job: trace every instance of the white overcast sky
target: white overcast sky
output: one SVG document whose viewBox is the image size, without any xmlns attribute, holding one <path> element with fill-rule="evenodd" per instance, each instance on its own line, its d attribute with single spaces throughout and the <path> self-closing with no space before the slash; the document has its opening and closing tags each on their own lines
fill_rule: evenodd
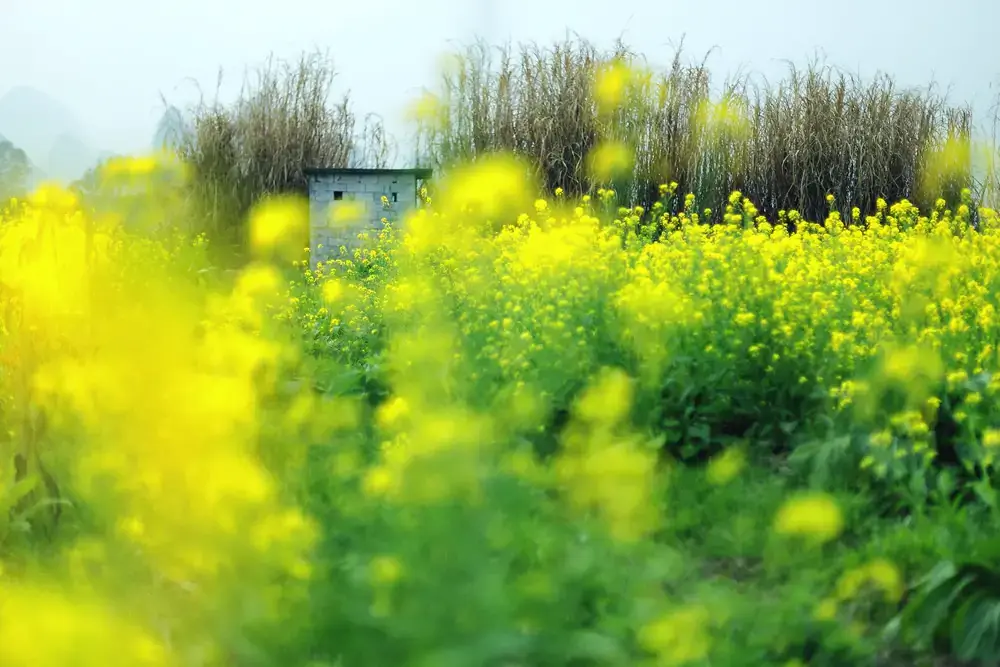
<svg viewBox="0 0 1000 667">
<path fill-rule="evenodd" d="M 946 4 L 907 0 L 617 0 L 613 2 L 587 0 L 193 0 L 0 0 L 0 94 L 15 85 L 28 84 L 70 105 L 90 132 L 90 141 L 99 148 L 123 152 L 146 147 L 162 110 L 160 95 L 180 103 L 191 101 L 194 88 L 184 81 L 192 77 L 212 92 L 220 66 L 230 84 L 238 84 L 245 68 L 261 62 L 270 53 L 287 58 L 317 47 L 330 52 L 340 73 L 338 90 L 351 90 L 357 111 L 382 113 L 392 129 L 398 128 L 407 101 L 433 79 L 437 58 L 451 46 L 481 34 L 493 40 L 550 41 L 573 31 L 600 45 L 609 45 L 619 35 L 654 62 L 666 62 L 682 36 L 686 36 L 686 52 L 693 58 L 717 46 L 708 63 L 719 77 L 741 68 L 773 75 L 781 73 L 783 58 L 802 62 L 819 49 L 830 62 L 867 75 L 877 69 L 895 74 L 903 84 L 921 85 L 932 79 L 952 87 L 952 96 L 985 108 L 1000 78 L 1000 0 L 952 0 Z"/>
</svg>

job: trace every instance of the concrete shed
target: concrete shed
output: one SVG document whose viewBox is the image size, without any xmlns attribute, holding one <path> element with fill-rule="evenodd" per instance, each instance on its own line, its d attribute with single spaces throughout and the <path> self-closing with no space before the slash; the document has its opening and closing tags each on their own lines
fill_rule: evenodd
<svg viewBox="0 0 1000 667">
<path fill-rule="evenodd" d="M 306 170 L 310 208 L 310 250 L 313 261 L 325 260 L 337 255 L 340 245 L 350 249 L 358 246 L 357 235 L 366 229 L 377 232 L 382 226 L 382 217 L 397 224 L 408 212 L 419 204 L 419 189 L 424 181 L 430 178 L 432 172 L 427 169 L 378 169 L 310 168 Z M 344 223 L 345 216 L 337 216 L 337 209 L 349 206 L 348 222 Z M 382 203 L 383 195 L 389 203 L 387 208 Z"/>
</svg>

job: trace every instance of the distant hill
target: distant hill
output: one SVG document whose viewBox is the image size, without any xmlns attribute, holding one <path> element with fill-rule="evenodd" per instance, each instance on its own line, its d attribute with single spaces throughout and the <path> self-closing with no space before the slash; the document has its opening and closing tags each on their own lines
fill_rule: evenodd
<svg viewBox="0 0 1000 667">
<path fill-rule="evenodd" d="M 100 153 L 73 134 L 61 134 L 55 138 L 44 162 L 51 178 L 66 182 L 76 179 L 97 162 Z"/>
<path fill-rule="evenodd" d="M 99 153 L 90 143 L 88 135 L 83 125 L 68 106 L 48 95 L 29 86 L 17 86 L 0 95 L 0 132 L 13 144 L 25 151 L 33 164 L 33 172 L 44 170 L 47 177 L 66 182 L 78 177 L 98 160 Z"/>
<path fill-rule="evenodd" d="M 56 137 L 63 135 L 75 136 L 82 141 L 86 141 L 86 133 L 82 124 L 68 106 L 42 92 L 28 86 L 19 86 L 9 90 L 0 97 L 0 131 L 8 139 L 20 147 L 36 160 L 48 154 Z"/>
</svg>

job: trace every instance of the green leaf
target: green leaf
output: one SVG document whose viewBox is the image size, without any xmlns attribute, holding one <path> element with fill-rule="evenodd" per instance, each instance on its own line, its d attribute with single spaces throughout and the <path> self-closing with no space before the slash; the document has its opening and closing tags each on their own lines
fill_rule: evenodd
<svg viewBox="0 0 1000 667">
<path fill-rule="evenodd" d="M 978 498 L 987 506 L 995 510 L 997 507 L 997 493 L 988 480 L 982 479 L 971 485 Z"/>
<path fill-rule="evenodd" d="M 915 498 L 925 498 L 928 493 L 928 489 L 925 477 L 920 474 L 914 474 L 910 476 L 908 487 Z"/>
<path fill-rule="evenodd" d="M 1000 657 L 997 645 L 1000 634 L 1000 601 L 985 593 L 977 593 L 958 609 L 952 623 L 951 646 L 957 657 L 962 660 L 979 660 L 995 663 Z"/>
<path fill-rule="evenodd" d="M 942 500 L 949 499 L 956 488 L 955 475 L 948 469 L 942 469 L 937 476 L 936 485 L 937 490 Z"/>
<path fill-rule="evenodd" d="M 699 441 L 703 444 L 705 444 L 710 440 L 711 432 L 710 426 L 706 423 L 697 423 L 688 427 L 687 432 L 688 438 Z"/>
<path fill-rule="evenodd" d="M 975 581 L 975 577 L 970 575 L 960 575 L 953 563 L 945 561 L 939 564 L 916 585 L 917 594 L 904 611 L 903 618 L 904 624 L 918 636 L 927 639 L 936 634 L 949 615 L 954 603 L 966 588 Z"/>
<path fill-rule="evenodd" d="M 798 426 L 798 421 L 784 421 L 779 424 L 780 429 L 787 435 L 791 435 L 795 431 Z"/>
<path fill-rule="evenodd" d="M 32 474 L 14 483 L 0 495 L 0 498 L 3 498 L 3 502 L 0 506 L 0 511 L 5 513 L 15 506 L 35 489 L 38 483 L 38 478 Z"/>
<path fill-rule="evenodd" d="M 932 588 L 936 588 L 957 574 L 958 570 L 954 563 L 950 561 L 941 561 L 927 574 L 914 584 L 914 588 L 928 590 Z"/>
<path fill-rule="evenodd" d="M 599 664 L 624 664 L 627 660 L 628 656 L 621 646 L 613 639 L 599 633 L 590 631 L 580 631 L 572 635 L 569 639 L 566 658 L 587 660 Z"/>
</svg>

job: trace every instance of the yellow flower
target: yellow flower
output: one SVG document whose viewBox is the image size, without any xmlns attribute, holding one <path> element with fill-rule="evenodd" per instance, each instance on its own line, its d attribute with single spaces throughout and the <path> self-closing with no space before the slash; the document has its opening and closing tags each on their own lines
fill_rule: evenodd
<svg viewBox="0 0 1000 667">
<path fill-rule="evenodd" d="M 869 563 L 866 568 L 867 575 L 872 582 L 881 589 L 887 602 L 896 602 L 903 596 L 905 585 L 902 576 L 894 564 L 884 559 L 878 559 Z"/>
<path fill-rule="evenodd" d="M 512 220 L 516 218 L 518 210 L 531 205 L 530 193 L 537 192 L 538 188 L 529 176 L 530 170 L 520 158 L 507 154 L 494 154 L 451 171 L 438 186 L 440 193 L 435 199 L 442 216 L 434 218 L 427 231 L 444 233 L 443 224 L 454 226 L 458 220 L 465 217 L 471 212 L 497 220 L 505 219 Z M 410 221 L 410 235 L 415 232 Z M 439 243 L 437 237 L 433 237 L 435 244 Z"/>
<path fill-rule="evenodd" d="M 366 204 L 363 200 L 350 200 L 338 202 L 329 209 L 329 222 L 332 227 L 345 227 L 356 223 L 363 220 L 367 217 L 368 212 Z"/>
<path fill-rule="evenodd" d="M 379 426 L 384 429 L 390 429 L 395 427 L 401 423 L 410 413 L 408 401 L 398 396 L 394 396 L 380 406 L 376 416 Z"/>
<path fill-rule="evenodd" d="M 825 621 L 831 620 L 836 617 L 838 608 L 836 600 L 828 598 L 826 598 L 818 604 L 814 611 L 813 615 L 816 620 Z"/>
<path fill-rule="evenodd" d="M 861 593 L 866 584 L 873 585 L 882 592 L 883 597 L 887 603 L 895 603 L 901 598 L 904 592 L 905 586 L 902 576 L 894 564 L 884 559 L 876 559 L 864 565 L 847 571 L 838 579 L 836 590 L 836 598 L 841 601 L 847 601 Z"/>
<path fill-rule="evenodd" d="M 633 389 L 631 381 L 623 371 L 616 369 L 607 369 L 598 376 L 593 384 L 583 395 L 579 401 L 577 408 L 580 415 L 589 422 L 611 425 L 618 423 L 626 418 L 631 407 Z"/>
<path fill-rule="evenodd" d="M 625 143 L 611 141 L 603 143 L 594 148 L 588 157 L 590 172 L 597 180 L 605 182 L 611 179 L 629 172 L 633 166 L 633 152 Z"/>
<path fill-rule="evenodd" d="M 335 304 L 345 294 L 345 288 L 341 281 L 336 279 L 329 279 L 323 283 L 322 292 L 323 300 L 328 304 Z"/>
<path fill-rule="evenodd" d="M 396 487 L 397 483 L 396 478 L 388 468 L 384 466 L 377 466 L 368 470 L 363 480 L 363 489 L 366 496 L 373 497 L 386 496 L 390 491 Z"/>
<path fill-rule="evenodd" d="M 399 581 L 403 574 L 403 569 L 401 564 L 398 559 L 393 556 L 386 555 L 382 555 L 373 559 L 370 564 L 370 569 L 371 579 L 373 584 L 383 586 L 389 586 Z"/>
<path fill-rule="evenodd" d="M 964 371 L 957 371 L 949 373 L 945 378 L 950 389 L 954 389 L 968 380 L 968 374 Z"/>
<path fill-rule="evenodd" d="M 689 606 L 670 612 L 641 628 L 638 639 L 643 648 L 656 655 L 666 665 L 681 665 L 704 660 L 708 654 L 710 645 L 709 638 L 709 630 L 710 616 L 707 608 L 700 606 Z"/>
<path fill-rule="evenodd" d="M 863 568 L 854 568 L 843 573 L 837 581 L 836 592 L 837 599 L 841 601 L 846 601 L 856 596 L 860 591 L 867 579 L 867 571 Z"/>
<path fill-rule="evenodd" d="M 115 607 L 81 599 L 71 599 L 43 589 L 30 589 L 7 584 L 0 600 L 0 663 L 6 667 L 54 667 L 66 665 L 130 665 L 149 667 L 165 667 L 174 663 L 167 648 L 132 622 L 125 614 L 115 615 Z"/>
<path fill-rule="evenodd" d="M 595 78 L 594 93 L 598 106 L 602 113 L 610 112 L 620 104 L 630 81 L 632 73 L 628 66 L 619 59 L 600 69 Z"/>
<path fill-rule="evenodd" d="M 447 109 L 439 97 L 429 92 L 425 92 L 414 101 L 407 110 L 407 114 L 409 118 L 419 124 L 434 126 L 442 122 L 447 116 Z"/>
<path fill-rule="evenodd" d="M 297 253 L 300 246 L 298 236 L 304 233 L 308 226 L 308 204 L 300 198 L 283 197 L 266 200 L 255 208 L 250 219 L 250 233 L 252 247 L 263 250 L 284 246 L 293 248 Z"/>
<path fill-rule="evenodd" d="M 821 493 L 807 493 L 788 499 L 780 509 L 775 519 L 774 529 L 778 534 L 803 536 L 820 543 L 828 541 L 838 536 L 844 528 L 844 520 L 839 507 L 831 496 Z"/>
<path fill-rule="evenodd" d="M 709 482 L 714 485 L 723 485 L 733 480 L 742 470 L 746 462 L 746 458 L 744 452 L 740 449 L 735 447 L 731 447 L 712 460 L 708 466 L 707 471 L 707 477 Z"/>
<path fill-rule="evenodd" d="M 874 446 L 884 448 L 892 444 L 893 440 L 893 436 L 890 430 L 884 429 L 869 435 L 869 442 Z"/>
</svg>

